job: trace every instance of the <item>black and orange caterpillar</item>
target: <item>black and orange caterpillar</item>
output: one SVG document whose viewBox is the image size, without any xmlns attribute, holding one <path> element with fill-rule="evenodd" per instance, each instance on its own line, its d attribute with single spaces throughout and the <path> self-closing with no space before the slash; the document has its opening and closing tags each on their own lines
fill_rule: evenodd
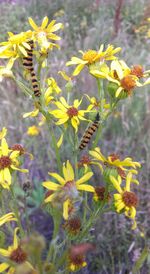
<svg viewBox="0 0 150 274">
<path fill-rule="evenodd" d="M 84 149 L 87 145 L 91 139 L 91 138 L 94 133 L 98 128 L 99 127 L 100 117 L 99 113 L 98 112 L 95 118 L 95 121 L 90 125 L 89 126 L 86 130 L 81 139 L 81 141 L 79 147 L 80 150 Z"/>
<path fill-rule="evenodd" d="M 38 81 L 36 75 L 34 71 L 33 60 L 33 52 L 34 44 L 33 40 L 31 40 L 27 43 L 30 45 L 30 49 L 26 49 L 27 55 L 27 57 L 23 57 L 23 64 L 24 68 L 28 70 L 30 72 L 32 85 L 33 90 L 35 97 L 40 97 L 41 95 L 41 93 L 39 87 Z"/>
</svg>

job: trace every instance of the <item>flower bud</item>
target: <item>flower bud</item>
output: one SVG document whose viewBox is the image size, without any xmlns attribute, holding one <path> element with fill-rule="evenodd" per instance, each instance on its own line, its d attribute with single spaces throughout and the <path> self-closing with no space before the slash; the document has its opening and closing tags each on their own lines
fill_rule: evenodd
<svg viewBox="0 0 150 274">
<path fill-rule="evenodd" d="M 116 97 L 116 92 L 118 88 L 118 85 L 116 83 L 110 82 L 109 83 L 107 87 L 109 93 L 111 97 L 115 99 Z M 122 99 L 126 99 L 128 97 L 128 93 L 124 90 L 123 89 L 117 98 L 121 100 Z"/>
<path fill-rule="evenodd" d="M 114 187 L 111 181 L 110 180 L 110 176 L 112 176 L 116 178 L 118 177 L 118 173 L 117 169 L 113 167 L 114 168 L 108 167 L 107 166 L 104 170 L 103 174 L 105 182 L 107 183 L 108 191 L 113 191 L 114 189 Z"/>
</svg>

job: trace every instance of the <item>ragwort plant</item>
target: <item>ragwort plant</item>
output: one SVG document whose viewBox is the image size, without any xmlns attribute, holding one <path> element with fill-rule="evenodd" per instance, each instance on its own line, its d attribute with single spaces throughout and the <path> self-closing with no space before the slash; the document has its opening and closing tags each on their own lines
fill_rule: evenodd
<svg viewBox="0 0 150 274">
<path fill-rule="evenodd" d="M 64 70 L 58 72 L 66 82 L 65 88 L 61 89 L 54 78 L 50 77 L 42 81 L 40 72 L 44 71 L 46 75 L 49 68 L 48 55 L 54 48 L 59 49 L 58 42 L 60 38 L 55 32 L 63 28 L 63 24 L 50 21 L 46 16 L 39 27 L 35 22 L 29 17 L 30 30 L 18 34 L 8 33 L 8 40 L 0 43 L 0 58 L 6 59 L 6 65 L 0 68 L 1 81 L 10 76 L 33 103 L 33 111 L 23 114 L 23 118 L 42 116 L 41 124 L 47 124 L 48 133 L 51 139 L 49 145 L 55 152 L 57 166 L 50 170 L 48 179 L 41 183 L 45 190 L 45 196 L 42 207 L 46 211 L 52 216 L 54 225 L 52 240 L 47 244 L 41 235 L 31 234 L 27 223 L 23 226 L 14 191 L 15 185 L 15 171 L 28 172 L 28 170 L 19 168 L 26 154 L 32 161 L 33 156 L 23 147 L 19 144 L 8 145 L 6 140 L 7 130 L 4 126 L 0 133 L 1 144 L 0 149 L 0 172 L 1 204 L 6 191 L 10 192 L 13 202 L 13 209 L 9 212 L 0 217 L 0 225 L 7 225 L 14 235 L 13 243 L 6 248 L 7 243 L 3 243 L 0 249 L 1 260 L 0 273 L 68 273 L 79 270 L 87 265 L 86 254 L 95 250 L 96 246 L 90 232 L 92 228 L 103 213 L 112 212 L 123 214 L 131 220 L 131 229 L 136 229 L 136 210 L 138 203 L 137 195 L 132 190 L 133 184 L 139 184 L 137 177 L 141 164 L 128 156 L 122 160 L 118 154 L 104 155 L 99 144 L 102 130 L 105 126 L 110 115 L 117 109 L 119 102 L 133 95 L 136 89 L 140 89 L 144 86 L 150 84 L 149 71 L 145 71 L 141 65 L 134 64 L 130 68 L 118 55 L 122 48 L 111 45 L 100 45 L 99 50 L 90 49 L 86 51 L 80 51 L 80 56 L 73 56 L 66 66 L 76 66 L 69 77 Z M 80 98 L 73 99 L 74 80 L 84 68 L 97 82 L 97 90 L 94 98 L 87 94 L 81 94 Z M 22 81 L 15 77 L 14 63 L 18 62 L 24 78 Z M 68 145 L 68 155 L 63 155 L 66 162 L 62 162 L 61 148 L 66 140 Z M 39 134 L 39 128 L 33 126 L 28 129 L 27 134 L 31 136 Z M 99 183 L 94 182 L 94 170 L 104 179 Z M 83 137 L 79 141 L 79 128 L 87 126 Z M 25 186 L 23 191 L 27 191 L 28 186 Z M 85 100 L 87 107 L 82 106 Z M 72 158 L 68 159 L 71 151 Z M 9 225 L 13 220 L 13 226 Z M 59 128 L 59 137 L 57 140 L 58 132 Z M 35 70 L 35 63 L 38 69 Z"/>
</svg>

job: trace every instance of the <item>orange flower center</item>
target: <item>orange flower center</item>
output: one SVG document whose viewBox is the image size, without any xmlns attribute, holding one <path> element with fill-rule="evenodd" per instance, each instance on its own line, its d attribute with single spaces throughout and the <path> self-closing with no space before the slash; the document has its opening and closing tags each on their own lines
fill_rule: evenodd
<svg viewBox="0 0 150 274">
<path fill-rule="evenodd" d="M 27 255 L 21 248 L 21 247 L 16 248 L 18 249 L 13 250 L 10 256 L 10 260 L 11 260 L 19 264 L 20 264 L 26 261 L 27 257 Z"/>
<path fill-rule="evenodd" d="M 134 206 L 132 207 L 136 207 L 138 203 L 138 199 L 135 193 L 126 191 L 123 193 L 123 200 L 126 206 L 130 207 Z"/>
<path fill-rule="evenodd" d="M 113 153 L 109 155 L 111 159 L 112 163 L 113 162 L 116 160 L 120 159 L 120 158 L 117 154 Z"/>
<path fill-rule="evenodd" d="M 81 227 L 81 222 L 79 218 L 77 217 L 75 217 L 70 219 L 65 223 L 64 227 L 68 229 L 69 232 L 75 234 L 79 232 Z"/>
<path fill-rule="evenodd" d="M 89 50 L 85 52 L 82 57 L 83 60 L 89 62 L 87 63 L 91 64 L 98 60 L 99 59 L 99 55 L 98 55 L 97 51 L 93 50 Z"/>
<path fill-rule="evenodd" d="M 78 114 L 78 110 L 74 107 L 70 107 L 67 112 L 67 113 L 70 119 L 71 118 L 74 116 L 77 116 Z"/>
<path fill-rule="evenodd" d="M 125 179 L 126 178 L 126 174 L 124 170 L 123 170 L 119 167 L 117 167 L 118 174 L 120 175 L 122 179 Z"/>
<path fill-rule="evenodd" d="M 105 192 L 106 191 L 105 187 L 99 186 L 97 187 L 95 187 L 95 192 L 97 196 L 98 200 L 102 201 L 106 198 L 107 198 L 108 201 L 110 197 L 109 193 L 107 193 L 107 197 L 106 197 Z"/>
<path fill-rule="evenodd" d="M 64 188 L 68 189 L 68 190 L 74 186 L 75 185 L 75 181 L 73 180 L 71 181 L 67 181 L 64 186 Z"/>
<path fill-rule="evenodd" d="M 96 195 L 97 195 L 99 200 L 104 200 L 105 188 L 106 187 L 95 187 L 95 189 Z"/>
<path fill-rule="evenodd" d="M 12 162 L 9 156 L 4 156 L 0 157 L 0 170 L 6 168 L 10 167 L 10 166 Z"/>
<path fill-rule="evenodd" d="M 79 167 L 83 166 L 84 164 L 88 164 L 86 165 L 90 164 L 91 161 L 89 155 L 83 155 L 78 164 Z"/>
<path fill-rule="evenodd" d="M 20 151 L 20 155 L 25 153 L 25 149 L 19 144 L 15 144 L 10 148 L 15 151 Z"/>
<path fill-rule="evenodd" d="M 121 81 L 121 86 L 126 90 L 130 92 L 134 87 L 135 89 L 136 83 L 135 79 L 133 75 L 128 75 L 124 77 Z"/>
<path fill-rule="evenodd" d="M 69 258 L 71 263 L 77 267 L 78 268 L 82 267 L 83 264 L 85 260 L 85 257 L 83 255 L 77 254 L 70 254 Z"/>
<path fill-rule="evenodd" d="M 140 65 L 137 65 L 133 66 L 133 67 L 131 71 L 131 74 L 137 76 L 138 78 L 142 78 L 144 73 L 144 70 L 142 66 Z"/>
</svg>

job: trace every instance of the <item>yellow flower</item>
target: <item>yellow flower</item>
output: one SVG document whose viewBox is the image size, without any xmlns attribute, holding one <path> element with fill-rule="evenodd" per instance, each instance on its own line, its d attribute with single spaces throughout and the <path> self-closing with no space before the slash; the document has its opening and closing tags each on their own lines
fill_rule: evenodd
<svg viewBox="0 0 150 274">
<path fill-rule="evenodd" d="M 131 95 L 134 88 L 137 87 L 141 87 L 143 84 L 139 82 L 139 73 L 142 73 L 141 69 L 136 67 L 134 67 L 131 69 L 128 67 L 126 63 L 122 60 L 113 60 L 111 64 L 111 66 L 109 70 L 104 70 L 103 73 L 103 77 L 110 81 L 110 83 L 115 83 L 116 85 L 115 92 L 115 96 L 118 97 L 123 91 L 126 92 L 127 95 Z M 95 77 L 102 78 L 101 73 L 102 75 L 102 71 L 100 69 L 98 70 L 94 69 L 96 70 L 91 71 L 91 72 Z M 147 84 L 149 83 L 144 83 L 144 85 Z"/>
<path fill-rule="evenodd" d="M 0 83 L 5 77 L 8 78 L 13 78 L 13 76 L 14 78 L 13 73 L 11 69 L 13 64 L 12 60 L 12 58 L 4 68 L 4 66 L 0 66 Z"/>
<path fill-rule="evenodd" d="M 36 24 L 30 16 L 29 21 L 29 22 L 34 31 L 33 30 L 33 35 L 34 37 L 38 42 L 41 47 L 41 51 L 42 49 L 44 52 L 50 48 L 51 48 L 51 43 L 47 40 L 54 40 L 56 41 L 61 39 L 60 37 L 53 33 L 55 32 L 63 27 L 63 25 L 64 24 L 60 23 L 55 24 L 55 22 L 57 21 L 53 20 L 48 24 L 49 19 L 48 19 L 47 15 L 43 20 L 41 26 L 37 26 Z M 54 47 L 54 44 L 53 45 Z"/>
<path fill-rule="evenodd" d="M 0 218 L 0 226 L 1 226 L 6 223 L 12 221 L 16 221 L 16 219 L 13 212 L 9 212 L 11 213 L 8 213 L 4 215 L 1 217 Z"/>
<path fill-rule="evenodd" d="M 104 109 L 110 109 L 110 104 L 106 103 L 106 99 L 99 100 L 98 101 L 96 97 L 90 97 L 90 96 L 86 94 L 86 96 L 90 102 L 90 106 L 89 104 L 88 109 L 93 109 L 93 108 L 97 110 L 99 110 L 102 105 Z"/>
<path fill-rule="evenodd" d="M 82 99 L 79 101 L 78 99 L 74 100 L 74 102 L 72 106 L 69 106 L 64 97 L 60 97 L 60 101 L 56 101 L 55 104 L 59 108 L 48 112 L 51 114 L 56 118 L 59 119 L 56 123 L 58 125 L 64 124 L 68 122 L 69 120 L 71 123 L 71 124 L 77 133 L 79 124 L 80 123 L 79 120 L 87 120 L 84 118 L 84 114 L 90 111 L 88 110 L 78 110 L 78 108 L 80 105 L 82 101 Z"/>
<path fill-rule="evenodd" d="M 17 235 L 18 230 L 18 226 L 16 229 L 15 227 L 14 234 L 13 245 L 9 246 L 8 249 L 6 249 L 0 248 L 0 255 L 4 257 L 5 258 L 5 262 L 1 263 L 0 266 L 0 273 L 7 273 L 3 271 L 6 271 L 10 274 L 14 274 L 17 267 L 17 265 L 24 264 L 30 266 L 30 269 L 33 270 L 33 268 L 31 264 L 27 261 L 27 255 L 25 251 L 21 248 Z"/>
<path fill-rule="evenodd" d="M 95 250 L 95 246 L 93 244 L 84 242 L 84 243 L 77 244 L 75 245 L 71 245 L 71 246 L 68 252 L 69 267 L 70 271 L 77 271 L 86 266 L 87 264 L 85 258 L 86 260 L 86 254 L 90 251 Z"/>
<path fill-rule="evenodd" d="M 9 189 L 9 187 L 11 184 L 11 174 L 12 170 L 17 170 L 23 172 L 28 172 L 28 170 L 24 169 L 18 169 L 19 163 L 17 159 L 19 155 L 19 151 L 11 151 L 8 147 L 8 145 L 4 137 L 1 141 L 0 154 L 0 184 L 1 184 L 3 188 L 5 188 Z"/>
<path fill-rule="evenodd" d="M 80 179 L 76 180 L 75 179 L 74 171 L 69 161 L 67 161 L 66 166 L 64 163 L 63 168 L 63 177 L 56 173 L 49 173 L 49 175 L 56 179 L 59 183 L 54 183 L 53 181 L 49 181 L 43 182 L 43 186 L 47 188 L 48 190 L 52 190 L 53 192 L 54 193 L 47 197 L 46 196 L 45 203 L 52 202 L 57 199 L 61 199 L 59 201 L 63 202 L 63 215 L 64 219 L 68 219 L 69 215 L 69 207 L 72 200 L 77 198 L 78 196 L 78 190 L 85 191 L 94 192 L 94 190 L 93 186 L 87 184 L 83 184 L 86 182 L 91 178 L 93 174 L 92 172 L 88 172 L 83 176 Z"/>
<path fill-rule="evenodd" d="M 58 95 L 61 91 L 61 90 L 56 81 L 53 77 L 51 77 L 47 79 L 47 81 L 49 88 L 47 89 L 51 90 L 48 92 L 53 93 L 54 92 L 55 94 L 55 91 Z"/>
<path fill-rule="evenodd" d="M 75 80 L 73 79 L 76 79 L 72 76 L 67 75 L 65 71 L 61 71 L 57 72 L 63 77 L 63 79 L 67 81 L 66 85 L 65 85 L 67 92 L 70 92 L 73 88 L 75 84 Z"/>
<path fill-rule="evenodd" d="M 70 61 L 65 64 L 68 66 L 73 65 L 77 65 L 76 69 L 73 71 L 73 75 L 76 76 L 77 76 L 86 65 L 90 68 L 91 65 L 99 62 L 103 62 L 106 60 L 113 60 L 117 58 L 113 55 L 115 54 L 121 50 L 121 48 L 116 48 L 115 50 L 113 45 L 108 45 L 108 46 L 105 51 L 103 51 L 104 47 L 104 45 L 101 45 L 99 50 L 97 51 L 93 50 L 89 50 L 85 52 L 81 51 L 80 52 L 82 55 L 82 59 L 77 57 L 72 57 Z"/>
<path fill-rule="evenodd" d="M 0 140 L 5 137 L 7 133 L 7 129 L 4 127 L 3 127 L 1 132 L 0 130 Z"/>
<path fill-rule="evenodd" d="M 27 56 L 27 52 L 26 50 L 31 48 L 27 42 L 31 39 L 32 35 L 32 32 L 30 31 L 26 31 L 28 32 L 22 32 L 18 34 L 13 34 L 12 32 L 8 32 L 9 37 L 7 42 L 1 42 L 0 45 L 2 45 L 2 47 L 0 47 L 0 58 L 11 58 L 14 60 L 19 57 L 26 56 Z"/>
<path fill-rule="evenodd" d="M 73 77 L 71 75 L 71 77 L 67 75 L 65 71 L 59 71 L 58 73 L 67 81 L 69 82 L 72 81 Z"/>
<path fill-rule="evenodd" d="M 111 197 L 106 188 L 102 186 L 97 186 L 96 188 L 95 186 L 95 191 L 93 196 L 93 200 L 95 200 L 97 202 L 102 202 L 106 201 L 104 202 L 109 202 L 109 201 Z"/>
<path fill-rule="evenodd" d="M 59 94 L 61 91 L 61 90 L 57 83 L 53 77 L 51 77 L 47 79 L 48 87 L 45 92 L 44 95 L 44 101 L 46 102 L 44 102 L 46 106 L 55 98 L 52 96 L 52 92 L 53 93 Z"/>
<path fill-rule="evenodd" d="M 37 126 L 33 125 L 33 126 L 28 127 L 27 134 L 31 136 L 35 136 L 39 135 L 40 131 L 40 130 Z"/>
<path fill-rule="evenodd" d="M 112 168 L 116 168 L 118 172 L 119 175 L 123 178 L 127 177 L 126 176 L 126 171 L 130 171 L 132 173 L 137 174 L 137 167 L 141 168 L 141 164 L 132 160 L 132 158 L 125 158 L 125 159 L 121 161 L 119 156 L 116 154 L 111 154 L 107 157 L 104 156 L 101 151 L 99 147 L 96 147 L 96 148 L 88 153 L 95 158 L 92 160 L 97 160 L 103 163 L 105 167 Z M 99 168 L 100 167 L 102 171 L 103 169 L 103 168 L 101 164 L 99 164 Z M 128 170 L 128 169 L 124 167 L 133 168 L 133 169 Z"/>
<path fill-rule="evenodd" d="M 121 188 L 121 183 L 122 181 L 120 176 L 118 176 L 118 179 L 116 179 L 112 176 L 110 176 L 110 179 L 114 187 L 114 188 L 119 192 L 114 194 L 114 203 L 117 213 L 124 212 L 126 216 L 134 220 L 133 224 L 132 229 L 135 229 L 136 227 L 135 217 L 136 215 L 136 208 L 138 203 L 138 199 L 135 193 L 131 192 L 130 189 L 130 185 L 133 180 L 132 179 L 132 173 L 129 172 L 126 178 L 126 183 L 125 187 Z"/>
<path fill-rule="evenodd" d="M 30 112 L 23 114 L 23 118 L 32 117 L 36 117 L 38 115 L 39 111 L 39 109 L 35 106 L 34 110 Z"/>
</svg>

